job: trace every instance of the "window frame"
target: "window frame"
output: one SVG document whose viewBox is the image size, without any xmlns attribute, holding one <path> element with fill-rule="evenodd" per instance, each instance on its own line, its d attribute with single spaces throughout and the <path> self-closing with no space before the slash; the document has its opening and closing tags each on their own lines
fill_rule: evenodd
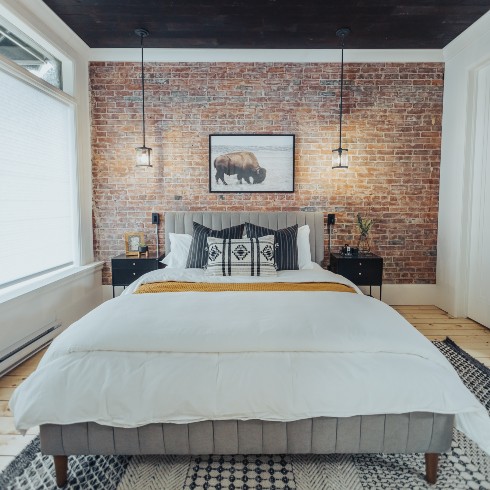
<svg viewBox="0 0 490 490">
<path fill-rule="evenodd" d="M 75 98 L 47 82 L 32 74 L 26 69 L 0 54 L 0 70 L 11 76 L 13 76 L 33 89 L 38 90 L 51 97 L 69 106 L 72 110 L 72 136 L 73 142 L 71 164 L 69 170 L 70 176 L 72 223 L 72 249 L 73 259 L 71 263 L 57 266 L 53 268 L 35 273 L 4 284 L 0 285 L 0 291 L 7 289 L 12 286 L 18 286 L 25 282 L 31 281 L 36 278 L 41 278 L 46 275 L 50 275 L 54 272 L 81 265 L 81 242 L 80 209 L 79 181 L 78 170 L 78 147 L 77 102 Z"/>
<path fill-rule="evenodd" d="M 47 49 L 45 43 L 40 44 L 18 27 L 6 18 L 0 15 L 0 35 L 3 35 L 26 51 L 37 52 L 38 55 L 44 56 L 49 60 L 59 63 L 59 78 L 60 86 L 52 85 L 61 90 L 64 90 L 63 69 L 66 62 L 58 58 L 52 54 L 53 49 Z M 21 67 L 24 68 L 24 65 L 9 57 L 6 57 Z M 25 45 L 25 48 L 18 44 L 15 38 L 22 44 Z M 14 39 L 10 38 L 9 33 Z M 26 67 L 25 69 L 30 72 Z"/>
</svg>

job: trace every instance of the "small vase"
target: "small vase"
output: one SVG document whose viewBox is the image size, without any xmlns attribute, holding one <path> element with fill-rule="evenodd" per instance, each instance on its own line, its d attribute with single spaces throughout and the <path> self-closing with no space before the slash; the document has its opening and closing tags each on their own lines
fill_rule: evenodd
<svg viewBox="0 0 490 490">
<path fill-rule="evenodd" d="M 370 240 L 369 235 L 361 233 L 360 237 L 359 238 L 358 245 L 359 253 L 369 253 L 370 251 Z"/>
</svg>

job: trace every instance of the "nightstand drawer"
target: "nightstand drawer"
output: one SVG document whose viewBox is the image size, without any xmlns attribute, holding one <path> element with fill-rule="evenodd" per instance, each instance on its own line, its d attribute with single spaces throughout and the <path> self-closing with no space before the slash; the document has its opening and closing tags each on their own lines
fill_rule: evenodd
<svg viewBox="0 0 490 490">
<path fill-rule="evenodd" d="M 153 270 L 157 268 L 155 265 L 156 259 L 141 259 L 136 257 L 133 259 L 129 258 L 122 260 L 112 260 L 112 269 L 123 269 L 129 271 L 139 271 L 143 270 L 146 272 Z"/>
<path fill-rule="evenodd" d="M 366 284 L 380 284 L 382 280 L 382 269 L 381 264 L 373 260 L 364 260 L 360 259 L 353 259 L 339 263 L 337 273 L 346 277 L 358 285 L 365 283 Z"/>
<path fill-rule="evenodd" d="M 131 269 L 126 268 L 122 269 L 114 268 L 112 272 L 112 279 L 113 285 L 128 285 L 137 279 L 142 275 L 146 273 L 156 269 L 154 265 L 152 267 L 148 267 L 144 268 L 140 267 Z"/>
</svg>

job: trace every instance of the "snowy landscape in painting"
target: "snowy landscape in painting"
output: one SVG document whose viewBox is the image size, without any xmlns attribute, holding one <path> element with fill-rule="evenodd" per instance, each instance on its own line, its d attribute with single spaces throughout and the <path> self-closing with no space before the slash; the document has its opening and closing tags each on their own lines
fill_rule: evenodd
<svg viewBox="0 0 490 490">
<path fill-rule="evenodd" d="M 244 136 L 220 135 L 211 135 L 210 140 L 210 192 L 294 192 L 294 135 L 248 135 Z M 216 159 L 237 152 L 250 152 L 254 154 L 259 166 L 266 169 L 266 177 L 261 183 L 248 183 L 243 179 L 240 185 L 236 174 L 226 175 L 226 169 L 223 176 L 226 186 L 220 179 L 218 183 L 216 177 L 217 173 L 214 163 Z M 252 178 L 248 180 L 253 182 Z"/>
</svg>

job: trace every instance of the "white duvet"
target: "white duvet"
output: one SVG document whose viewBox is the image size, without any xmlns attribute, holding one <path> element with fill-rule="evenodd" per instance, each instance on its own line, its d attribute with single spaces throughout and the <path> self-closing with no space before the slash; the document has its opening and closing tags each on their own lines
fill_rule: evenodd
<svg viewBox="0 0 490 490">
<path fill-rule="evenodd" d="M 345 417 L 354 415 L 422 411 L 456 414 L 456 425 L 490 455 L 490 419 L 485 409 L 463 384 L 447 360 L 435 347 L 389 306 L 361 294 L 337 292 L 246 292 L 133 294 L 136 283 L 123 295 L 103 304 L 72 325 L 53 342 L 37 369 L 15 392 L 10 403 L 17 429 L 24 430 L 43 423 L 67 424 L 85 421 L 120 427 L 134 427 L 157 422 L 186 423 L 212 419 L 253 419 L 288 421 L 321 416 Z M 207 282 L 290 282 L 333 281 L 350 284 L 348 280 L 317 267 L 312 270 L 279 272 L 277 278 L 207 277 L 202 270 L 163 269 L 146 274 L 137 283 L 164 280 Z"/>
</svg>

